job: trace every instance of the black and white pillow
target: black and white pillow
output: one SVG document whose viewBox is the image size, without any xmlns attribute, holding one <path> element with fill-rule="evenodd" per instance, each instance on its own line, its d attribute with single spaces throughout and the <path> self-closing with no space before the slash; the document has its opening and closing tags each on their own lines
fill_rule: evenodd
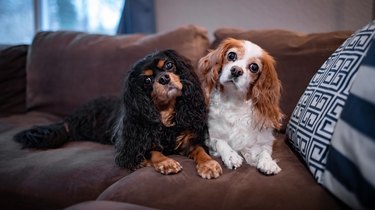
<svg viewBox="0 0 375 210">
<path fill-rule="evenodd" d="M 295 108 L 287 127 L 287 133 L 293 146 L 303 158 L 312 173 L 318 182 L 322 184 L 322 176 L 326 166 L 328 150 L 335 128 L 337 122 L 347 102 L 350 90 L 363 59 L 367 52 L 375 34 L 375 21 L 373 21 L 356 32 L 343 43 L 325 62 L 313 77 L 301 98 Z"/>
<path fill-rule="evenodd" d="M 375 40 L 367 53 L 360 67 L 340 117 L 336 124 L 328 154 L 325 170 L 322 177 L 322 184 L 335 195 L 355 209 L 375 209 L 375 108 Z"/>
</svg>

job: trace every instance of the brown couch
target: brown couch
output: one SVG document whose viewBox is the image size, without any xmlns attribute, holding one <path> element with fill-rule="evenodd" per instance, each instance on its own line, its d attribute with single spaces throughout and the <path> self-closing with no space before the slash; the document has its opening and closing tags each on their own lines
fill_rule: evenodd
<svg viewBox="0 0 375 210">
<path fill-rule="evenodd" d="M 251 40 L 266 49 L 276 59 L 278 73 L 283 85 L 282 108 L 286 115 L 285 124 L 313 74 L 331 54 L 352 32 L 345 31 L 328 33 L 306 34 L 282 30 L 247 31 L 235 29 L 218 29 L 211 46 L 204 29 L 189 25 L 166 33 L 151 35 L 106 36 L 72 32 L 43 32 L 36 35 L 31 45 L 20 45 L 2 49 L 0 53 L 0 209 L 7 209 L 157 209 L 331 209 L 347 209 L 345 205 L 335 198 L 316 182 L 303 162 L 288 144 L 288 140 L 283 131 L 276 134 L 273 157 L 278 160 L 282 170 L 280 174 L 273 176 L 262 175 L 253 167 L 245 165 L 236 170 L 224 169 L 223 175 L 217 179 L 207 180 L 201 178 L 196 174 L 194 162 L 186 157 L 178 156 L 173 157 L 183 165 L 183 171 L 175 175 L 161 175 L 149 166 L 132 172 L 115 166 L 113 147 L 90 142 L 71 142 L 58 149 L 45 150 L 23 149 L 11 139 L 15 133 L 36 124 L 44 124 L 58 121 L 80 105 L 97 96 L 119 94 L 124 75 L 133 62 L 150 52 L 160 49 L 172 48 L 189 58 L 195 66 L 199 58 L 205 55 L 209 48 L 214 48 L 223 38 L 232 37 Z"/>
</svg>

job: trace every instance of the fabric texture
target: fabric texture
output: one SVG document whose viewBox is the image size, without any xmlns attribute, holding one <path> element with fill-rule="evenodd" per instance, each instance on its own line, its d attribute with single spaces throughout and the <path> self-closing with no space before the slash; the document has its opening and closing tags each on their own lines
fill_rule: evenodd
<svg viewBox="0 0 375 210">
<path fill-rule="evenodd" d="M 282 30 L 246 30 L 226 28 L 215 30 L 215 40 L 211 46 L 214 50 L 222 40 L 229 37 L 248 40 L 253 42 L 266 50 L 269 54 L 275 58 L 276 62 L 276 69 L 283 86 L 282 93 L 282 97 L 280 103 L 281 108 L 285 115 L 281 131 L 284 132 L 289 118 L 295 107 L 300 97 L 306 88 L 311 78 L 328 57 L 354 32 L 348 31 L 342 31 L 326 33 L 318 33 L 306 34 L 297 32 Z"/>
<path fill-rule="evenodd" d="M 71 206 L 63 210 L 155 210 L 157 209 L 150 208 L 143 206 L 136 205 L 128 203 L 109 201 L 88 201 Z"/>
<path fill-rule="evenodd" d="M 373 200 L 375 193 L 375 124 L 375 90 L 374 86 L 375 82 L 375 42 L 373 41 L 371 46 L 359 69 L 347 100 L 340 117 L 335 128 L 328 154 L 326 165 L 326 169 L 324 172 L 322 181 L 324 186 L 328 188 L 331 192 L 349 205 L 355 209 L 375 209 L 375 204 Z"/>
<path fill-rule="evenodd" d="M 305 161 L 316 180 L 320 183 L 325 167 L 328 150 L 337 121 L 347 101 L 350 88 L 352 85 L 359 67 L 370 45 L 375 33 L 375 20 L 355 33 L 342 44 L 326 61 L 312 78 L 308 86 L 296 106 L 289 122 L 287 132 L 293 146 Z"/>
<path fill-rule="evenodd" d="M 26 96 L 26 61 L 29 45 L 18 45 L 16 46 L 6 47 L 0 51 L 0 113 L 0 117 L 5 117 L 13 114 L 22 113 L 26 111 L 26 104 L 25 100 Z"/>
<path fill-rule="evenodd" d="M 60 209 L 83 201 L 94 200 L 99 196 L 99 194 L 116 181 L 129 174 L 129 170 L 122 169 L 116 166 L 114 160 L 114 151 L 113 146 L 100 144 L 89 142 L 72 142 L 67 144 L 62 148 L 46 150 L 24 149 L 12 139 L 15 133 L 24 128 L 40 123 L 46 124 L 54 122 L 59 119 L 46 113 L 28 112 L 27 114 L 4 118 L 0 118 L 0 130 L 1 134 L 0 143 L 0 206 L 4 209 Z M 5 130 L 5 124 L 10 125 L 9 129 Z"/>
<path fill-rule="evenodd" d="M 121 94 L 124 76 L 131 67 L 134 62 L 148 54 L 157 50 L 172 49 L 191 60 L 194 66 L 196 66 L 197 60 L 205 54 L 208 46 L 208 40 L 206 31 L 197 27 L 190 25 L 166 33 L 153 35 L 128 35 L 116 36 L 96 35 L 77 32 L 39 32 L 34 39 L 28 56 L 27 73 L 27 97 L 26 101 L 28 110 L 39 111 L 43 111 L 62 116 L 69 114 L 79 106 L 96 97 Z"/>
<path fill-rule="evenodd" d="M 273 157 L 279 160 L 279 164 L 283 171 L 274 176 L 266 176 L 260 173 L 256 168 L 246 164 L 235 170 L 227 169 L 219 158 L 215 159 L 222 165 L 223 173 L 218 179 L 206 180 L 199 177 L 196 172 L 196 168 L 193 160 L 180 156 L 170 156 L 181 163 L 183 169 L 179 174 L 167 176 L 155 172 L 154 168 L 148 167 L 138 170 L 115 183 L 104 191 L 96 200 L 108 200 L 131 203 L 160 209 L 178 209 L 182 210 L 199 209 L 302 209 L 306 210 L 321 209 L 341 209 L 342 206 L 335 204 L 335 198 L 323 196 L 327 193 L 321 186 L 317 185 L 303 164 L 298 158 L 290 149 L 284 140 L 285 135 L 277 135 L 274 147 Z M 268 198 L 272 198 L 272 202 L 265 202 Z M 298 197 L 299 199 L 291 201 L 292 197 Z M 176 202 L 178 202 L 178 207 L 176 208 Z M 143 187 L 138 187 L 140 183 Z"/>
</svg>

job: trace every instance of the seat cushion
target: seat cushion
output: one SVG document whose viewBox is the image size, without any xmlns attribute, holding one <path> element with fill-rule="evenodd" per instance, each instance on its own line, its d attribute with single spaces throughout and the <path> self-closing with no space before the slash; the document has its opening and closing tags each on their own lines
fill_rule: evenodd
<svg viewBox="0 0 375 210">
<path fill-rule="evenodd" d="M 183 169 L 180 173 L 173 175 L 163 175 L 157 172 L 151 167 L 142 168 L 127 176 L 115 183 L 107 189 L 99 196 L 98 200 L 108 200 L 133 203 L 154 208 L 170 210 L 175 209 L 185 210 L 192 209 L 303 209 L 339 209 L 343 208 L 342 203 L 338 202 L 320 186 L 315 181 L 293 152 L 284 141 L 284 135 L 279 135 L 275 143 L 273 157 L 277 159 L 282 171 L 278 174 L 274 176 L 265 176 L 252 167 L 246 164 L 235 170 L 230 170 L 225 167 L 220 159 L 216 159 L 222 164 L 223 170 L 223 175 L 216 179 L 210 180 L 203 179 L 197 175 L 194 162 L 186 157 L 178 156 L 171 156 L 182 164 Z"/>
<path fill-rule="evenodd" d="M 61 209 L 83 201 L 94 200 L 109 186 L 130 173 L 130 171 L 118 168 L 115 164 L 114 157 L 115 152 L 113 146 L 100 144 L 89 142 L 71 142 L 58 149 L 43 150 L 29 149 L 21 149 L 21 145 L 17 144 L 13 139 L 14 134 L 22 129 L 34 124 L 45 124 L 53 122 L 59 119 L 55 116 L 45 113 L 31 112 L 27 114 L 9 117 L 0 119 L 0 204 L 2 209 Z"/>
<path fill-rule="evenodd" d="M 133 204 L 120 202 L 108 201 L 87 201 L 89 202 L 85 202 L 74 205 L 67 208 L 64 210 L 155 210 L 155 209 Z"/>
</svg>

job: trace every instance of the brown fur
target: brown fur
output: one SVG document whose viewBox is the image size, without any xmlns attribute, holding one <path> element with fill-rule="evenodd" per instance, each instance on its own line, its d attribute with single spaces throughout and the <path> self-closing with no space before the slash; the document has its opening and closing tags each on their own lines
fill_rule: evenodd
<svg viewBox="0 0 375 210">
<path fill-rule="evenodd" d="M 262 57 L 262 71 L 259 76 L 254 85 L 251 86 L 246 99 L 251 99 L 254 103 L 255 108 L 256 116 L 258 120 L 260 127 L 266 126 L 267 127 L 272 127 L 272 125 L 277 129 L 281 129 L 281 122 L 283 115 L 279 107 L 279 103 L 281 95 L 281 91 L 282 87 L 275 68 L 275 60 L 265 51 Z"/>
<path fill-rule="evenodd" d="M 160 112 L 161 121 L 166 127 L 170 127 L 174 125 L 173 120 L 172 122 L 175 111 L 174 108 L 176 100 L 176 96 L 177 97 L 181 95 L 181 91 L 183 86 L 178 76 L 173 73 L 168 73 L 166 74 L 170 76 L 171 82 L 170 80 L 171 85 L 177 89 L 177 91 L 175 95 L 171 96 L 168 95 L 168 91 L 165 86 L 158 83 L 154 83 L 154 89 L 152 93 L 152 97 L 155 105 Z"/>
<path fill-rule="evenodd" d="M 203 147 L 199 146 L 196 146 L 192 147 L 190 143 L 191 139 L 195 137 L 193 133 L 189 132 L 184 132 L 179 136 L 177 137 L 176 146 L 177 144 L 176 148 L 180 149 L 183 151 L 187 151 L 188 155 L 188 157 L 194 160 L 196 164 L 196 166 L 198 173 L 205 177 L 203 178 L 214 177 L 218 177 L 221 173 L 222 175 L 222 170 L 220 166 L 216 161 L 212 159 L 212 157 L 207 154 Z"/>
</svg>

